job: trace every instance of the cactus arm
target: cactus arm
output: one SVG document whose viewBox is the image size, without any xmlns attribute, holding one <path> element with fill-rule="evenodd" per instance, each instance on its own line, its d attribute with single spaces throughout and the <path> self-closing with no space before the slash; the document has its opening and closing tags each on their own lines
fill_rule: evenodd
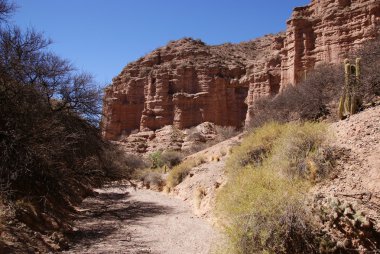
<svg viewBox="0 0 380 254">
<path fill-rule="evenodd" d="M 351 103 L 349 112 L 350 112 L 350 115 L 352 115 L 356 113 L 358 109 L 358 103 L 357 99 L 355 95 L 353 95 L 351 99 Z"/>
<path fill-rule="evenodd" d="M 346 97 L 344 107 L 345 114 L 349 114 L 350 113 L 351 103 L 351 96 L 350 94 L 346 94 Z"/>
<path fill-rule="evenodd" d="M 360 79 L 361 75 L 361 58 L 356 58 L 356 78 L 359 79 Z"/>
<path fill-rule="evenodd" d="M 344 111 L 344 110 L 345 94 L 345 92 L 340 98 L 339 102 L 338 115 L 339 119 L 341 119 L 341 121 L 344 117 L 345 116 Z"/>
<path fill-rule="evenodd" d="M 345 82 L 343 90 L 343 94 L 340 99 L 338 107 L 338 115 L 340 119 L 343 119 L 345 116 L 355 114 L 358 110 L 361 103 L 359 98 L 357 92 L 359 88 L 361 76 L 361 58 L 356 58 L 355 65 L 351 65 L 348 59 L 344 59 Z"/>
</svg>

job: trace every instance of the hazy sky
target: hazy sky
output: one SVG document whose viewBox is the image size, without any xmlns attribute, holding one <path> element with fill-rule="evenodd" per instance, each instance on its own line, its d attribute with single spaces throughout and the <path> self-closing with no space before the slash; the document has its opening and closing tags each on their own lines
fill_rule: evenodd
<svg viewBox="0 0 380 254">
<path fill-rule="evenodd" d="M 249 40 L 266 34 L 279 32 L 286 29 L 286 21 L 290 16 L 293 7 L 309 4 L 310 0 L 169 0 L 14 0 L 19 7 L 12 19 L 14 23 L 24 28 L 32 27 L 41 32 L 53 40 L 52 50 L 61 56 L 70 60 L 80 69 L 93 73 L 101 86 L 110 83 L 113 77 L 117 75 L 127 63 L 135 60 L 156 48 L 164 45 L 170 40 L 179 39 L 183 37 L 191 37 L 202 40 L 208 44 L 221 44 L 227 42 L 239 42 Z"/>
</svg>

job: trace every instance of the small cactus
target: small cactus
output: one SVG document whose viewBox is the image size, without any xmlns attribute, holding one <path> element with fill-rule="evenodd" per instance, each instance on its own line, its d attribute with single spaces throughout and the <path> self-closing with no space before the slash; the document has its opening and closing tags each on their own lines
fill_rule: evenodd
<svg viewBox="0 0 380 254">
<path fill-rule="evenodd" d="M 357 58 L 354 66 L 352 63 L 351 65 L 348 59 L 344 59 L 345 79 L 345 84 L 343 94 L 340 99 L 339 104 L 338 114 L 340 119 L 343 119 L 348 116 L 357 113 L 358 110 L 361 103 L 357 94 L 358 87 L 360 86 L 361 72 L 360 62 L 361 62 L 360 58 Z"/>
</svg>

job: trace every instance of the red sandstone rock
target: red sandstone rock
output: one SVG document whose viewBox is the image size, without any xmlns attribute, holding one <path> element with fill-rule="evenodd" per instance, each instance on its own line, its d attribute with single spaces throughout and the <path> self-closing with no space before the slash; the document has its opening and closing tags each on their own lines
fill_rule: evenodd
<svg viewBox="0 0 380 254">
<path fill-rule="evenodd" d="M 380 23 L 380 0 L 312 0 L 311 4 L 305 7 L 301 7 L 295 8 L 291 17 L 288 21 L 286 35 L 282 52 L 282 61 L 281 84 L 297 83 L 302 79 L 304 72 L 314 68 L 315 65 L 325 62 L 330 63 L 339 63 L 347 56 L 349 52 L 357 48 L 364 42 L 375 37 L 377 28 Z"/>
<path fill-rule="evenodd" d="M 123 148 L 126 153 L 151 153 L 159 150 L 164 151 L 179 151 L 188 152 L 198 146 L 207 146 L 206 142 L 211 142 L 222 134 L 218 132 L 218 128 L 213 123 L 205 122 L 195 127 L 182 131 L 172 125 L 169 125 L 155 131 L 143 131 L 124 136 L 119 139 L 119 141 L 114 141 Z"/>
<path fill-rule="evenodd" d="M 135 62 L 128 64 L 105 91 L 103 111 L 105 116 L 102 124 L 103 136 L 110 140 L 117 140 L 122 136 L 135 130 L 144 131 L 154 131 L 170 124 L 181 129 L 191 127 L 207 121 L 220 125 L 241 127 L 245 121 L 249 121 L 252 113 L 251 107 L 256 99 L 262 96 L 277 94 L 286 85 L 299 82 L 307 71 L 324 62 L 338 63 L 351 51 L 376 35 L 376 28 L 380 23 L 380 0 L 313 0 L 308 6 L 295 8 L 291 17 L 288 21 L 286 33 L 265 36 L 251 41 L 238 44 L 225 44 L 217 46 L 209 46 L 200 41 L 187 38 L 171 42 Z"/>
</svg>

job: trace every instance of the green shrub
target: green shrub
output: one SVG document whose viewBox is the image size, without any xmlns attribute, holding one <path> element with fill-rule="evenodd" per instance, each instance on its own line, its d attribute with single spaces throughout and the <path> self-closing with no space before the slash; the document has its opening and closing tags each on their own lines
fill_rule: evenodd
<svg viewBox="0 0 380 254">
<path fill-rule="evenodd" d="M 151 163 L 151 166 L 154 170 L 154 168 L 161 168 L 165 166 L 172 168 L 177 165 L 182 161 L 183 157 L 182 153 L 175 151 L 157 151 L 150 154 L 149 155 L 149 159 Z"/>
<path fill-rule="evenodd" d="M 164 164 L 164 162 L 162 156 L 162 151 L 158 151 L 151 153 L 148 157 L 151 163 L 151 168 L 161 168 Z"/>
</svg>

